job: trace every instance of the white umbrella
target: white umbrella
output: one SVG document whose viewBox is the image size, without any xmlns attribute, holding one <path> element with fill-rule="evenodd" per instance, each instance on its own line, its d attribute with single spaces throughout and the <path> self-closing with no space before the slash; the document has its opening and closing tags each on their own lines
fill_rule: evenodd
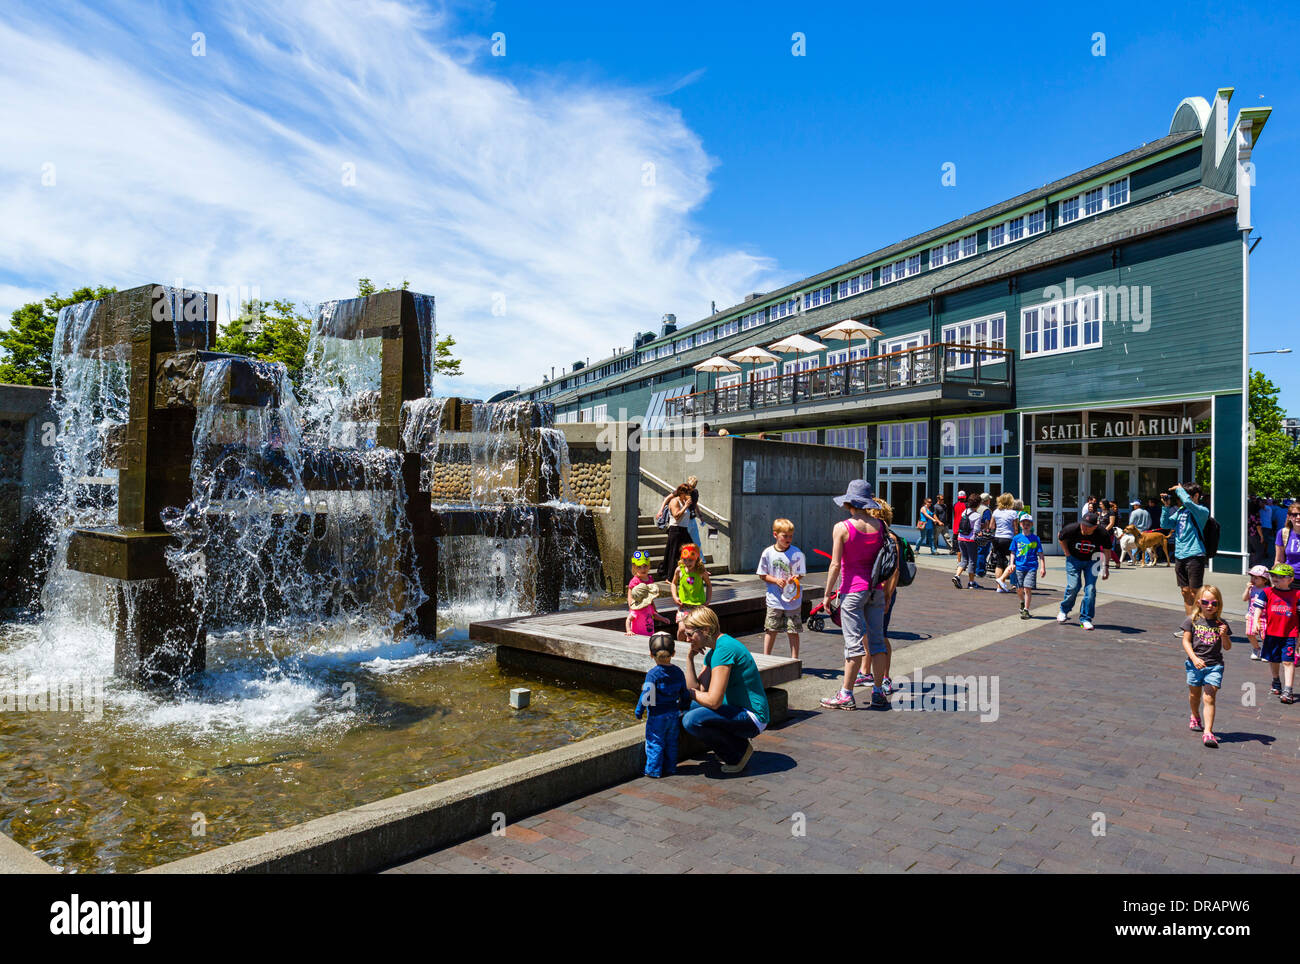
<svg viewBox="0 0 1300 964">
<path fill-rule="evenodd" d="M 741 366 L 721 356 L 715 356 L 693 366 L 694 370 L 706 372 L 736 372 L 741 370 Z"/>
<path fill-rule="evenodd" d="M 750 346 L 728 357 L 736 362 L 756 364 L 762 362 L 779 362 L 779 356 L 773 354 L 758 346 Z M 747 381 L 752 380 L 752 370 L 751 368 L 750 377 Z"/>
<path fill-rule="evenodd" d="M 750 346 L 728 357 L 735 362 L 746 363 L 773 362 L 778 361 L 779 357 L 758 346 Z"/>
<path fill-rule="evenodd" d="M 721 356 L 714 356 L 693 366 L 696 371 L 710 372 L 714 373 L 723 372 L 737 372 L 741 371 L 741 366 L 730 360 Z M 698 392 L 698 382 L 696 387 Z"/>
<path fill-rule="evenodd" d="M 877 328 L 863 323 L 855 319 L 847 319 L 816 332 L 817 336 L 824 339 L 848 340 L 851 344 L 853 338 L 860 336 L 867 340 L 883 336 L 883 332 Z"/>
<path fill-rule="evenodd" d="M 767 347 L 770 351 L 799 354 L 816 352 L 822 350 L 825 346 L 819 342 L 800 334 L 796 334 L 787 337 Z"/>
</svg>

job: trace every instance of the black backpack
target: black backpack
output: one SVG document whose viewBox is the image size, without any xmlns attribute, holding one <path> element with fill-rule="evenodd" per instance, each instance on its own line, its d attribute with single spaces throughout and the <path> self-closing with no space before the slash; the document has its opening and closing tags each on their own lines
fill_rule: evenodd
<svg viewBox="0 0 1300 964">
<path fill-rule="evenodd" d="M 880 549 L 874 561 L 870 577 L 871 587 L 873 588 L 881 586 L 890 579 L 899 568 L 900 559 L 897 543 L 889 526 L 880 519 L 884 532 L 884 538 Z"/>
<path fill-rule="evenodd" d="M 972 535 L 972 525 L 970 519 L 970 509 L 965 509 L 959 522 L 959 535 L 968 536 Z"/>
<path fill-rule="evenodd" d="M 1199 535 L 1206 550 L 1206 557 L 1212 559 L 1217 555 L 1220 538 L 1220 525 L 1212 516 L 1207 517 L 1207 522 L 1203 532 L 1197 523 L 1194 515 L 1188 510 L 1191 523 Z"/>
</svg>

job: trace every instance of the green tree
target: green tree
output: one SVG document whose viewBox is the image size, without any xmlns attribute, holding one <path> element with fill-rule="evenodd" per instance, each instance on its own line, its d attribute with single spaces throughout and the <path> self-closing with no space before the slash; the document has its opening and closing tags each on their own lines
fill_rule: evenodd
<svg viewBox="0 0 1300 964">
<path fill-rule="evenodd" d="M 455 346 L 456 342 L 452 335 L 436 339 L 434 369 L 437 374 L 449 376 L 460 376 L 461 372 L 461 360 L 454 357 L 451 349 Z M 395 290 L 393 286 L 379 288 L 368 278 L 363 277 L 358 280 L 358 293 L 361 298 L 384 291 Z M 409 287 L 409 281 L 404 279 L 399 289 L 406 291 Z"/>
<path fill-rule="evenodd" d="M 1249 385 L 1249 420 L 1256 434 L 1270 435 L 1282 433 L 1285 413 L 1278 401 L 1280 389 L 1260 371 L 1251 371 Z"/>
<path fill-rule="evenodd" d="M 218 336 L 214 348 L 219 351 L 240 354 L 264 361 L 281 362 L 286 366 L 292 379 L 296 382 L 304 366 L 311 324 L 311 319 L 298 313 L 293 302 L 283 300 L 265 301 L 254 299 L 243 303 L 239 316 L 226 325 Z"/>
<path fill-rule="evenodd" d="M 1248 493 L 1253 496 L 1278 497 L 1300 494 L 1300 452 L 1283 431 L 1282 424 L 1285 413 L 1278 401 L 1280 389 L 1260 371 L 1251 371 L 1249 380 L 1247 452 Z M 1211 465 L 1211 446 L 1207 443 L 1196 451 L 1196 480 L 1203 486 L 1209 486 Z M 1197 431 L 1208 431 L 1209 421 L 1197 423 Z"/>
<path fill-rule="evenodd" d="M 58 314 L 61 308 L 85 301 L 101 298 L 117 290 L 113 287 L 100 286 L 76 288 L 68 298 L 60 297 L 57 292 L 40 301 L 26 304 L 11 313 L 12 328 L 0 333 L 0 349 L 3 353 L 3 359 L 0 363 L 0 383 L 40 386 L 50 386 L 52 377 L 51 357 Z"/>
</svg>

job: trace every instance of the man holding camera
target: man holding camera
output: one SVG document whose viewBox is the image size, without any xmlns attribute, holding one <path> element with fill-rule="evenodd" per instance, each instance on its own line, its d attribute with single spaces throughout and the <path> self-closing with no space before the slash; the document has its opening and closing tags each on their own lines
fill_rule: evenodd
<svg viewBox="0 0 1300 964">
<path fill-rule="evenodd" d="M 1187 617 L 1192 616 L 1197 606 L 1196 601 L 1202 587 L 1208 556 L 1204 540 L 1204 531 L 1210 517 L 1209 509 L 1201 504 L 1202 491 L 1199 485 L 1195 484 L 1185 488 L 1180 482 L 1161 495 L 1162 507 L 1160 528 L 1172 530 L 1174 541 L 1175 570 L 1177 583 L 1181 591 Z"/>
</svg>

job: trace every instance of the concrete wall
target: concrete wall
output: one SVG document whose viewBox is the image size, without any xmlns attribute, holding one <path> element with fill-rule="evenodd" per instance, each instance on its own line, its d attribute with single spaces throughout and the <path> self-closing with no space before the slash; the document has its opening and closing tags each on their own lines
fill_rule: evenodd
<svg viewBox="0 0 1300 964">
<path fill-rule="evenodd" d="M 825 569 L 828 560 L 813 552 L 818 549 L 830 552 L 831 528 L 846 515 L 831 499 L 844 492 L 849 481 L 862 477 L 862 453 L 854 448 L 731 437 L 678 440 L 678 451 L 641 453 L 641 467 L 674 486 L 692 474 L 699 478 L 700 505 L 719 514 L 725 524 L 706 515 L 700 524 L 707 551 L 736 573 L 754 572 L 763 549 L 771 543 L 771 522 L 777 518 L 788 518 L 795 524 L 795 544 L 805 552 L 810 570 Z M 663 499 L 663 488 L 643 478 L 640 488 L 641 514 L 652 514 Z M 753 492 L 745 492 L 745 463 L 753 463 Z M 716 541 L 711 538 L 711 529 L 718 529 Z"/>
<path fill-rule="evenodd" d="M 0 385 L 0 609 L 25 605 L 32 590 L 33 560 L 40 557 L 38 551 L 44 532 L 35 522 L 33 511 L 55 483 L 56 471 L 52 448 L 41 443 L 53 432 L 52 389 L 32 386 Z"/>
</svg>

